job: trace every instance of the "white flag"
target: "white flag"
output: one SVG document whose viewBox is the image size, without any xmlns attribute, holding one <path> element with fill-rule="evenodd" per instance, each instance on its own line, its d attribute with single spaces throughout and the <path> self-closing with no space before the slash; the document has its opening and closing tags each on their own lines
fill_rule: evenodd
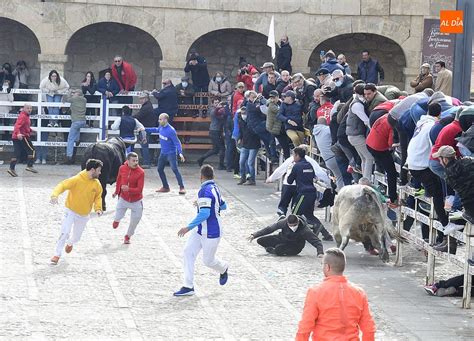
<svg viewBox="0 0 474 341">
<path fill-rule="evenodd" d="M 267 44 L 271 49 L 272 57 L 274 60 L 275 58 L 276 51 L 275 42 L 274 23 L 274 16 L 272 16 L 270 24 L 268 37 Z"/>
</svg>

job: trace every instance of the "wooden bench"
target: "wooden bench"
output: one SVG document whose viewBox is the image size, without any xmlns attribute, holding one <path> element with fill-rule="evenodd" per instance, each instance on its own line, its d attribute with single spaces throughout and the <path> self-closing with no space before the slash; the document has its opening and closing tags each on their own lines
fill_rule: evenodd
<svg viewBox="0 0 474 341">
<path fill-rule="evenodd" d="M 212 149 L 212 145 L 210 144 L 191 144 L 187 143 L 189 144 L 182 144 L 182 148 L 184 149 L 193 150 L 191 149 L 198 150 L 207 150 Z"/>
<path fill-rule="evenodd" d="M 187 131 L 179 130 L 178 132 L 177 130 L 177 135 L 180 136 L 189 136 L 204 137 L 208 137 L 209 135 L 209 131 Z"/>
<path fill-rule="evenodd" d="M 183 122 L 202 123 L 210 123 L 211 121 L 212 120 L 208 117 L 204 118 L 200 117 L 192 118 L 194 117 L 181 117 L 177 116 L 179 117 L 174 117 L 173 122 Z"/>
</svg>

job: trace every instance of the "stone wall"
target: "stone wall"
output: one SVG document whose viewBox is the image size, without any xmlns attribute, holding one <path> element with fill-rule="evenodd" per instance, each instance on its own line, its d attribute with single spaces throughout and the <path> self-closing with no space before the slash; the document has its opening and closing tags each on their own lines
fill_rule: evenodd
<svg viewBox="0 0 474 341">
<path fill-rule="evenodd" d="M 196 40 L 190 48 L 196 48 L 199 53 L 207 59 L 209 72 L 211 77 L 218 71 L 224 72 L 225 75 L 230 78 L 231 83 L 235 83 L 235 79 L 239 65 L 239 57 L 243 57 L 249 62 L 257 67 L 262 66 L 264 62 L 272 60 L 270 48 L 267 45 L 267 37 L 261 34 L 252 31 L 240 29 L 226 29 L 212 32 L 205 35 Z"/>
<path fill-rule="evenodd" d="M 385 84 L 392 84 L 402 88 L 404 87 L 404 80 L 403 69 L 406 65 L 405 57 L 403 52 L 399 45 L 393 41 L 384 37 L 372 34 L 357 34 L 347 34 L 328 39 L 315 48 L 310 58 L 309 63 L 312 76 L 319 67 L 321 62 L 319 57 L 321 50 L 327 51 L 331 48 L 336 54 L 343 53 L 346 57 L 347 61 L 350 65 L 354 77 L 357 77 L 357 65 L 361 60 L 361 50 L 368 49 L 372 57 L 378 60 L 385 72 Z"/>
<path fill-rule="evenodd" d="M 161 76 L 160 61 L 162 57 L 161 49 L 155 39 L 147 33 L 137 28 L 123 24 L 111 23 L 99 23 L 83 28 L 74 35 L 69 42 L 66 49 L 68 60 L 65 66 L 65 77 L 71 86 L 79 86 L 84 77 L 85 73 L 90 70 L 98 78 L 99 71 L 106 69 L 112 65 L 114 56 L 118 54 L 123 56 L 124 60 L 132 64 L 138 76 L 137 89 L 152 89 L 161 87 Z"/>
<path fill-rule="evenodd" d="M 40 66 L 38 62 L 38 55 L 40 52 L 39 42 L 33 33 L 25 26 L 15 21 L 0 17 L 0 65 L 6 62 L 10 63 L 14 69 L 17 61 L 22 60 L 26 61 L 30 74 L 29 82 L 32 87 L 35 87 L 39 85 Z"/>
</svg>

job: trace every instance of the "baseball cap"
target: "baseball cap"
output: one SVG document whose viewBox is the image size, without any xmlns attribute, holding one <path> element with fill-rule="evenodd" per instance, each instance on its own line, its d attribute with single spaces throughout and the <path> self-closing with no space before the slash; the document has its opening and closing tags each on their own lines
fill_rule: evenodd
<svg viewBox="0 0 474 341">
<path fill-rule="evenodd" d="M 317 76 L 326 75 L 330 73 L 328 69 L 324 68 L 321 68 L 317 70 L 315 74 Z"/>
<path fill-rule="evenodd" d="M 285 92 L 284 97 L 292 97 L 294 100 L 296 97 L 296 95 L 294 91 L 290 90 L 289 90 Z"/>
<path fill-rule="evenodd" d="M 428 63 L 424 63 L 420 66 L 423 68 L 431 68 L 430 64 Z"/>
<path fill-rule="evenodd" d="M 274 68 L 274 64 L 271 62 L 265 62 L 261 68 L 272 67 Z"/>
<path fill-rule="evenodd" d="M 239 82 L 236 84 L 236 88 L 243 87 L 245 87 L 245 84 L 243 82 Z"/>
<path fill-rule="evenodd" d="M 431 155 L 435 158 L 444 157 L 449 158 L 454 157 L 456 156 L 456 152 L 452 146 L 448 146 L 446 145 L 440 147 L 437 152 L 436 152 Z"/>
<path fill-rule="evenodd" d="M 278 91 L 274 90 L 271 90 L 269 93 L 269 97 L 279 97 L 279 95 Z"/>
</svg>

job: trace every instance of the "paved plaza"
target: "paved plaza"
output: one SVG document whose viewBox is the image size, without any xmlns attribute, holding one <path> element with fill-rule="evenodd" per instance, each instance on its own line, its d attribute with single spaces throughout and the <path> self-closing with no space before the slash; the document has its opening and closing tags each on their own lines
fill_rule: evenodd
<svg viewBox="0 0 474 341">
<path fill-rule="evenodd" d="M 128 220 L 123 220 L 118 230 L 111 228 L 115 204 L 109 193 L 107 200 L 109 210 L 101 217 L 90 220 L 80 243 L 55 266 L 49 264 L 59 232 L 65 195 L 60 198 L 60 206 L 49 205 L 50 190 L 61 180 L 76 173 L 79 166 L 38 166 L 39 174 L 28 174 L 20 164 L 17 178 L 11 178 L 6 172 L 6 166 L 0 166 L 0 189 L 1 195 L 0 226 L 0 340 L 69 339 L 73 340 L 118 339 L 155 340 L 291 340 L 295 335 L 307 288 L 322 281 L 321 261 L 316 258 L 316 250 L 308 245 L 299 257 L 279 258 L 267 254 L 254 242 L 248 243 L 246 236 L 276 219 L 275 211 L 278 195 L 274 185 L 263 185 L 261 180 L 256 187 L 237 186 L 230 173 L 217 171 L 217 179 L 230 209 L 222 215 L 226 231 L 218 252 L 220 257 L 230 262 L 229 281 L 223 288 L 218 284 L 218 276 L 203 266 L 199 256 L 196 269 L 196 296 L 173 298 L 172 293 L 182 285 L 182 250 L 186 238 L 177 238 L 177 231 L 196 215 L 193 205 L 199 185 L 198 167 L 193 164 L 182 168 L 188 194 L 179 197 L 174 177 L 168 172 L 173 192 L 165 194 L 154 193 L 160 183 L 155 169 L 147 170 L 144 194 L 144 216 L 130 245 L 121 244 Z M 474 336 L 474 312 L 460 309 L 460 298 L 428 297 L 422 289 L 426 267 L 421 253 L 408 246 L 403 267 L 397 268 L 363 252 L 362 246 L 351 243 L 347 249 L 348 264 L 346 273 L 350 280 L 366 289 L 377 326 L 377 340 L 472 340 Z M 456 274 L 457 270 L 440 267 L 441 271 Z M 334 242 L 324 242 L 325 248 L 335 246 Z"/>
</svg>

